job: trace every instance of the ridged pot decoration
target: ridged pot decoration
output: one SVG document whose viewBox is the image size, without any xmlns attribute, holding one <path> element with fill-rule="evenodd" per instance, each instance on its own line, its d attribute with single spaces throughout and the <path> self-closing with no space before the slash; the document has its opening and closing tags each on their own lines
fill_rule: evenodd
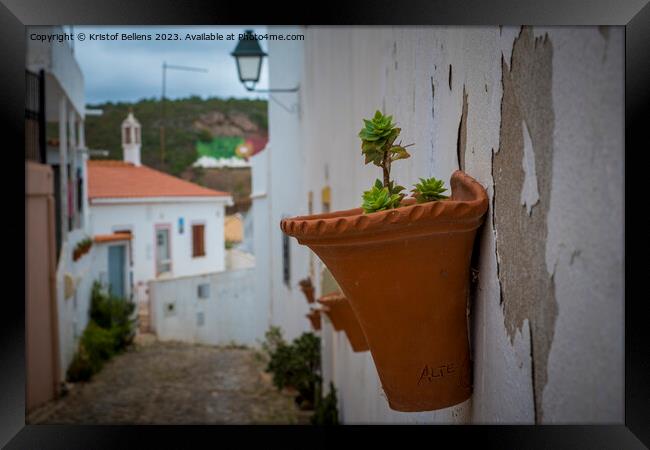
<svg viewBox="0 0 650 450">
<path fill-rule="evenodd" d="M 315 299 L 314 295 L 315 289 L 312 283 L 310 278 L 307 278 L 300 280 L 299 285 L 309 304 L 314 303 Z"/>
<path fill-rule="evenodd" d="M 317 215 L 295 217 L 282 220 L 281 229 L 315 252 L 331 272 L 349 301 L 366 338 L 390 407 L 398 411 L 426 411 L 444 408 L 463 402 L 471 396 L 471 367 L 467 323 L 467 307 L 469 291 L 469 271 L 472 249 L 477 229 L 482 223 L 488 207 L 487 193 L 479 183 L 463 172 L 455 171 L 450 180 L 452 194 L 450 199 L 415 204 L 414 200 L 405 199 L 398 208 L 364 214 L 360 208 Z"/>
<path fill-rule="evenodd" d="M 321 329 L 320 310 L 321 309 L 311 308 L 310 311 L 306 316 L 310 321 L 313 329 L 317 331 Z"/>
<path fill-rule="evenodd" d="M 320 297 L 317 301 L 324 306 L 323 311 L 329 317 L 335 331 L 344 331 L 354 352 L 363 352 L 368 350 L 369 348 L 362 330 L 359 324 L 355 314 L 346 298 L 343 294 L 334 292 Z"/>
</svg>

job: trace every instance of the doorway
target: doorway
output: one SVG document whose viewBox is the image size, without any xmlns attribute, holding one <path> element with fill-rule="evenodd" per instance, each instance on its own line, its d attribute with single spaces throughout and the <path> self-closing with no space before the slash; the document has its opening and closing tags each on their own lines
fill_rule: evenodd
<svg viewBox="0 0 650 450">
<path fill-rule="evenodd" d="M 171 260 L 170 237 L 170 227 L 166 226 L 156 226 L 156 276 L 165 273 L 171 272 Z"/>
<path fill-rule="evenodd" d="M 109 291 L 111 295 L 116 297 L 125 298 L 125 276 L 126 269 L 125 265 L 126 253 L 124 245 L 113 245 L 108 248 L 108 267 L 109 287 Z"/>
</svg>

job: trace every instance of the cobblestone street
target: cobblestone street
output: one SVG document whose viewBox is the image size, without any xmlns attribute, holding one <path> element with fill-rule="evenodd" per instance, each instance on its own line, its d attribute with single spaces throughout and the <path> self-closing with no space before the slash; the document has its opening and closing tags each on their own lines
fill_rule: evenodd
<svg viewBox="0 0 650 450">
<path fill-rule="evenodd" d="M 76 383 L 67 395 L 36 410 L 28 418 L 28 423 L 75 424 L 295 424 L 308 423 L 311 412 L 301 411 L 295 405 L 292 394 L 280 392 L 271 384 L 269 375 L 263 373 L 265 363 L 257 357 L 253 349 L 209 346 L 157 341 L 150 335 L 141 335 L 128 351 L 112 359 L 89 383 Z"/>
</svg>

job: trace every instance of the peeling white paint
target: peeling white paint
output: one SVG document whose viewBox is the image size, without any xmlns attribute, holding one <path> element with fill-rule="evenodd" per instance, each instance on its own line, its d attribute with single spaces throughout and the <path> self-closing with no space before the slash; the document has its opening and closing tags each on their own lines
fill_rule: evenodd
<svg viewBox="0 0 650 450">
<path fill-rule="evenodd" d="M 624 171 L 624 55 L 625 35 L 623 27 L 609 28 L 609 40 L 603 39 L 596 27 L 578 29 L 553 27 L 547 30 L 553 46 L 553 99 L 555 116 L 553 180 L 548 218 L 548 238 L 546 244 L 546 262 L 548 273 L 554 273 L 555 295 L 558 305 L 558 314 L 553 342 L 549 355 L 548 379 L 543 398 L 544 421 L 550 423 L 582 422 L 591 423 L 624 423 Z"/>
<path fill-rule="evenodd" d="M 533 208 L 539 201 L 538 185 L 535 164 L 535 157 L 531 137 L 526 122 L 522 121 L 523 134 L 524 138 L 524 145 L 522 163 L 525 175 L 521 195 L 521 204 L 526 207 L 527 212 L 530 217 Z"/>
</svg>

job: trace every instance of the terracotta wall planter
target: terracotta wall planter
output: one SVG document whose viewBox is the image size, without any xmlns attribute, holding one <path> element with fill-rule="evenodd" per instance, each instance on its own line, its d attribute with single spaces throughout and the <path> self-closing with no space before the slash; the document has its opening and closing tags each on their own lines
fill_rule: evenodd
<svg viewBox="0 0 650 450">
<path fill-rule="evenodd" d="M 306 314 L 306 316 L 310 321 L 313 329 L 317 331 L 321 329 L 320 310 L 315 308 L 311 308 L 310 313 Z"/>
<path fill-rule="evenodd" d="M 344 331 L 349 341 L 354 352 L 363 352 L 369 350 L 365 337 L 354 312 L 345 296 L 340 293 L 331 293 L 321 297 L 317 301 L 323 305 L 323 312 L 329 317 L 334 329 L 338 331 Z"/>
<path fill-rule="evenodd" d="M 462 402 L 471 396 L 471 369 L 466 312 L 469 288 L 469 266 L 476 231 L 483 221 L 488 205 L 487 193 L 481 185 L 463 172 L 455 171 L 451 178 L 452 197 L 446 200 L 406 206 L 364 215 L 360 208 L 324 214 L 291 218 L 281 221 L 282 230 L 313 250 L 327 266 L 347 297 L 365 335 L 390 407 L 399 411 L 427 411 L 451 406 Z"/>
<path fill-rule="evenodd" d="M 90 244 L 80 245 L 78 246 L 73 249 L 73 256 L 72 254 L 73 261 L 77 261 L 79 259 L 84 255 L 89 252 L 91 247 L 92 247 L 92 243 L 88 243 Z"/>
<path fill-rule="evenodd" d="M 299 282 L 300 287 L 308 302 L 309 303 L 314 303 L 315 299 L 314 294 L 315 290 L 310 278 L 305 278 Z"/>
</svg>

